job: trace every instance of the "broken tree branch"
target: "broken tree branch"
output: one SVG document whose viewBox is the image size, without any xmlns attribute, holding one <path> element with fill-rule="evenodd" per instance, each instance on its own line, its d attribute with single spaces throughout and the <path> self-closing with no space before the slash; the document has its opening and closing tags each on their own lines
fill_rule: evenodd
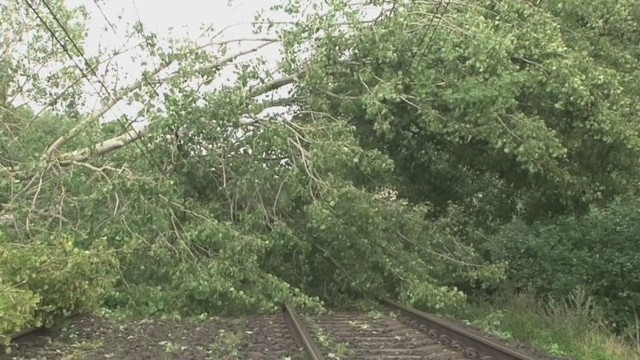
<svg viewBox="0 0 640 360">
<path fill-rule="evenodd" d="M 115 95 L 110 97 L 110 101 L 96 113 L 81 121 L 64 135 L 59 138 L 43 153 L 42 160 L 49 161 L 55 153 L 60 151 L 61 147 L 77 135 L 91 124 L 98 121 L 102 117 L 119 102 L 125 98 L 129 94 L 136 90 L 140 89 L 146 82 L 146 78 L 144 76 L 139 79 L 129 86 L 122 89 Z M 226 65 L 233 61 L 239 57 L 255 52 L 262 48 L 274 43 L 275 41 L 271 40 L 264 43 L 243 51 L 224 57 L 210 65 L 209 68 L 218 68 Z M 158 67 L 149 74 L 155 76 L 172 65 L 176 61 L 168 61 Z M 165 82 L 179 75 L 179 72 L 175 72 L 163 80 Z"/>
<path fill-rule="evenodd" d="M 105 155 L 113 151 L 121 148 L 141 138 L 149 132 L 149 125 L 139 130 L 133 129 L 127 132 L 118 136 L 101 142 L 92 146 L 77 150 L 64 154 L 59 157 L 59 166 L 68 166 L 80 162 L 86 161 L 91 155 Z"/>
</svg>

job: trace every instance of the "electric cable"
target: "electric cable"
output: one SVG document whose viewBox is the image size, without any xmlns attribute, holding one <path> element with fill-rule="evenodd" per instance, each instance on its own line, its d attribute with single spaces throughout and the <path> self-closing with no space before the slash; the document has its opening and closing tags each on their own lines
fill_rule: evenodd
<svg viewBox="0 0 640 360">
<path fill-rule="evenodd" d="M 34 13 L 39 20 L 59 45 L 85 78 L 94 89 L 99 96 L 100 92 L 86 73 L 73 57 L 67 46 L 63 43 L 53 30 L 40 14 L 29 0 L 25 0 L 26 4 Z M 99 78 L 96 72 L 79 47 L 75 42 L 67 30 L 46 0 L 42 0 L 42 2 L 65 34 L 69 41 L 84 61 L 86 66 L 91 70 L 99 83 L 113 102 L 115 98 L 111 93 L 108 88 Z M 155 157 L 150 154 L 151 153 L 147 145 L 141 141 L 143 148 L 139 146 L 137 141 L 134 141 L 145 157 L 162 173 L 161 168 Z M 128 132 L 127 125 L 131 127 L 132 130 L 137 131 L 130 122 L 123 123 L 120 118 L 115 119 L 123 128 L 123 130 Z M 118 109 L 126 119 L 127 117 L 121 109 L 116 105 Z"/>
<path fill-rule="evenodd" d="M 105 13 L 101 7 L 98 2 L 98 0 L 93 0 L 94 3 L 98 9 L 102 16 L 110 27 L 114 32 L 115 33 L 117 33 L 115 29 L 115 27 L 112 23 L 108 18 Z"/>
<path fill-rule="evenodd" d="M 420 63 L 419 62 L 421 58 L 425 53 L 434 37 L 436 33 L 436 29 L 439 27 L 442 20 L 451 0 L 447 0 L 444 11 L 440 16 L 437 23 L 435 28 L 427 41 L 427 37 L 435 19 L 439 12 L 445 0 L 440 0 L 437 7 L 435 11 L 432 15 L 430 20 L 423 34 L 419 43 L 418 49 L 416 53 L 413 57 L 405 75 L 412 69 L 416 62 Z"/>
</svg>

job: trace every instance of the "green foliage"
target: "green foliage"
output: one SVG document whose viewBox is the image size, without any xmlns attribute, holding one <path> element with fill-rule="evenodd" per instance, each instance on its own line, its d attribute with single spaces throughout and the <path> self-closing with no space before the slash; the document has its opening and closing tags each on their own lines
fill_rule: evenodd
<svg viewBox="0 0 640 360">
<path fill-rule="evenodd" d="M 50 34 L 47 29 L 39 20 L 34 12 L 25 3 L 4 0 L 0 2 L 0 51 L 3 55 L 0 61 L 0 117 L 3 111 L 24 101 L 45 105 L 74 114 L 79 114 L 79 107 L 83 106 L 82 90 L 78 80 L 80 76 L 68 60 L 67 55 L 60 46 L 52 46 Z M 44 4 L 36 2 L 32 4 L 47 24 L 54 24 L 55 20 L 48 10 L 48 6 L 53 10 L 75 43 L 82 49 L 86 31 L 85 23 L 88 17 L 86 9 L 81 6 L 70 8 L 63 0 L 52 0 Z M 72 53 L 77 52 L 61 31 L 57 27 L 56 35 Z M 29 51 L 25 51 L 27 46 Z"/>
<path fill-rule="evenodd" d="M 4 290 L 0 296 L 0 313 L 4 315 L 0 319 L 0 342 L 6 343 L 8 334 L 24 329 L 29 326 L 50 326 L 55 321 L 67 315 L 93 311 L 99 306 L 106 291 L 110 290 L 115 281 L 117 262 L 113 254 L 105 250 L 97 241 L 91 250 L 81 250 L 75 247 L 71 239 L 63 236 L 47 241 L 36 243 L 17 243 L 11 242 L 3 236 L 0 240 L 0 285 Z"/>
<path fill-rule="evenodd" d="M 533 292 L 505 293 L 494 296 L 493 301 L 470 304 L 450 315 L 503 339 L 525 343 L 556 356 L 574 359 L 607 360 L 615 360 L 640 359 L 640 345 L 614 338 L 608 331 L 592 299 L 583 291 L 576 290 L 569 293 L 567 299 L 562 301 L 540 301 Z"/>
<path fill-rule="evenodd" d="M 640 255 L 637 251 L 637 235 L 640 231 L 640 215 L 635 197 L 621 201 L 617 201 L 607 208 L 594 208 L 585 216 L 578 219 L 570 217 L 561 218 L 548 222 L 527 226 L 520 222 L 505 227 L 488 242 L 488 247 L 494 260 L 509 262 L 508 278 L 520 287 L 532 287 L 559 299 L 579 287 L 586 289 L 604 310 L 609 320 L 622 326 L 629 325 L 640 300 Z"/>
<path fill-rule="evenodd" d="M 212 151 L 193 162 L 193 155 L 177 164 L 175 176 L 166 184 L 140 178 L 133 182 L 124 179 L 118 186 L 130 210 L 120 216 L 123 233 L 134 227 L 138 231 L 159 232 L 154 243 L 124 238 L 112 238 L 112 246 L 124 249 L 123 272 L 127 287 L 109 296 L 108 304 L 146 313 L 178 312 L 185 315 L 206 312 L 231 314 L 273 311 L 285 299 L 304 307 L 317 308 L 320 298 L 335 301 L 359 296 L 386 293 L 435 308 L 457 305 L 463 294 L 445 284 L 467 278 L 467 268 L 491 268 L 481 263 L 472 249 L 459 245 L 467 251 L 449 255 L 448 261 L 442 261 L 441 254 L 454 239 L 441 235 L 441 230 L 423 221 L 424 210 L 356 187 L 368 174 L 390 172 L 388 160 L 376 153 L 363 154 L 356 146 L 353 134 L 344 124 L 334 122 L 323 126 L 292 129 L 285 125 L 267 123 L 265 131 L 240 140 L 253 149 L 261 144 L 256 138 L 276 144 L 270 149 L 287 155 L 294 166 L 274 165 L 255 156 L 238 156 L 227 160 L 223 171 L 206 171 L 202 165 L 220 162 L 220 152 Z M 99 203 L 108 203 L 109 193 L 93 198 L 92 210 L 100 208 Z M 155 214 L 146 214 L 153 198 L 166 198 L 157 202 Z M 100 230 L 108 237 L 118 224 Z M 286 141 L 292 138 L 300 141 L 300 145 Z M 313 163 L 305 158 L 307 151 L 313 158 Z M 203 136 L 217 136 L 210 131 Z M 154 217 L 153 225 L 145 220 Z M 482 279 L 495 278 L 495 273 Z"/>
<path fill-rule="evenodd" d="M 299 95 L 316 97 L 305 101 L 311 109 L 347 119 L 357 127 L 361 144 L 366 148 L 378 149 L 395 160 L 399 194 L 413 202 L 432 202 L 437 217 L 452 203 L 460 205 L 477 226 L 493 226 L 509 220 L 515 215 L 531 220 L 555 214 L 584 213 L 590 204 L 602 204 L 631 189 L 632 179 L 637 177 L 639 150 L 637 94 L 625 86 L 638 75 L 635 57 L 638 47 L 629 41 L 638 27 L 637 2 L 597 0 L 572 4 L 542 1 L 538 6 L 516 0 L 506 1 L 473 2 L 469 5 L 452 5 L 447 12 L 441 12 L 443 26 L 430 28 L 428 47 L 420 41 L 431 16 L 441 6 L 423 2 L 398 2 L 395 14 L 371 25 L 355 24 L 352 37 L 334 27 L 332 35 L 318 39 L 318 52 L 313 59 L 314 69 L 307 74 Z M 586 15 L 595 18 L 605 13 L 609 20 L 597 26 L 581 27 Z M 599 44 L 609 42 L 610 54 L 623 54 L 618 62 L 611 56 L 604 57 Z"/>
<path fill-rule="evenodd" d="M 410 302 L 433 308 L 456 305 L 464 296 L 455 289 L 443 285 L 452 283 L 458 273 L 445 274 L 444 264 L 438 264 L 435 252 L 445 247 L 448 239 L 444 238 L 429 224 L 422 221 L 424 211 L 390 201 L 372 199 L 368 193 L 347 187 L 328 196 L 324 201 L 315 203 L 308 208 L 306 221 L 307 241 L 312 244 L 311 261 L 310 286 L 332 297 L 355 295 L 375 296 L 386 293 Z"/>
<path fill-rule="evenodd" d="M 4 5 L 0 25 L 0 46 L 8 50 L 8 27 L 18 28 L 17 42 L 26 45 L 29 26 L 35 29 L 29 57 L 14 53 L 0 61 L 0 220 L 12 242 L 4 247 L 0 286 L 23 304 L 10 312 L 1 329 L 18 327 L 80 309 L 92 309 L 100 303 L 129 313 L 161 315 L 233 314 L 274 311 L 284 299 L 314 311 L 328 303 L 384 294 L 424 308 L 452 311 L 466 298 L 460 289 L 491 289 L 508 274 L 509 280 L 559 298 L 582 284 L 613 320 L 622 323 L 639 300 L 638 260 L 633 251 L 636 216 L 631 202 L 601 209 L 617 196 L 633 195 L 639 176 L 640 142 L 637 97 L 640 9 L 635 1 L 470 1 L 443 6 L 423 1 L 398 1 L 374 21 L 362 20 L 367 9 L 343 0 L 330 0 L 304 10 L 296 0 L 275 8 L 302 20 L 279 26 L 270 19 L 263 19 L 279 38 L 283 57 L 275 74 L 260 57 L 249 63 L 233 63 L 244 54 L 230 54 L 228 46 L 202 45 L 188 39 L 161 39 L 136 24 L 129 36 L 140 43 L 144 78 L 112 90 L 118 100 L 132 102 L 151 125 L 140 139 L 122 132 L 122 124 L 99 124 L 117 106 L 110 100 L 92 114 L 82 114 L 79 73 L 68 67 L 46 79 L 31 71 L 30 64 L 59 65 L 65 54 L 50 50 L 48 38 L 35 19 L 16 4 Z M 52 2 L 79 44 L 84 36 L 84 11 Z M 14 102 L 16 93 L 32 103 L 52 103 L 51 109 L 38 114 Z M 228 65 L 235 65 L 236 80 L 213 87 Z M 296 83 L 286 99 L 268 100 L 270 91 Z M 289 105 L 293 115 L 265 115 L 274 105 Z M 111 74 L 117 66 L 109 54 L 99 73 Z M 16 78 L 26 72 L 29 88 L 21 92 Z M 521 337 L 543 338 L 542 346 L 549 345 L 547 334 L 529 332 Z M 438 26 L 427 26 L 432 14 L 439 10 Z M 111 269 L 120 275 L 113 289 Z M 0 297 L 0 311 L 5 311 L 7 299 Z M 558 216 L 587 214 L 581 219 Z M 214 29 L 201 36 L 214 38 Z"/>
<path fill-rule="evenodd" d="M 176 247 L 169 244 L 142 245 L 126 256 L 126 261 L 123 265 L 127 287 L 111 293 L 107 298 L 108 305 L 125 309 L 130 312 L 157 315 L 172 313 L 184 315 L 214 314 L 234 315 L 246 313 L 266 313 L 276 311 L 281 303 L 286 300 L 308 309 L 317 309 L 320 304 L 319 300 L 303 293 L 270 273 L 263 270 L 260 265 L 269 244 L 259 237 L 242 234 L 230 224 L 209 221 L 203 224 L 188 226 Z"/>
<path fill-rule="evenodd" d="M 18 289 L 11 284 L 7 284 L 3 281 L 0 285 L 0 289 L 2 296 L 0 296 L 0 317 L 3 321 L 0 321 L 0 346 L 8 346 L 10 341 L 7 335 L 21 331 L 28 327 L 29 325 L 34 323 L 34 315 L 40 300 L 38 296 L 31 291 Z"/>
</svg>

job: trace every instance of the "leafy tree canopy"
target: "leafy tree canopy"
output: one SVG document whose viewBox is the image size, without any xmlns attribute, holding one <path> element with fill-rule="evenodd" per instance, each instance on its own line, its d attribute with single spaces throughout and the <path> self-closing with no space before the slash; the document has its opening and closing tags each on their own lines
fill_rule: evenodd
<svg viewBox="0 0 640 360">
<path fill-rule="evenodd" d="M 578 215 L 635 190 L 640 146 L 637 95 L 640 7 L 635 1 L 464 1 L 460 2 L 327 0 L 313 3 L 286 2 L 256 20 L 256 40 L 238 50 L 219 36 L 225 29 L 208 28 L 198 40 L 157 36 L 138 23 L 126 32 L 141 61 L 142 74 L 127 84 L 118 83 L 117 65 L 111 61 L 127 51 L 102 52 L 84 69 L 102 102 L 88 112 L 81 96 L 86 81 L 25 5 L 3 1 L 0 24 L 3 53 L 10 54 L 1 60 L 0 218 L 3 229 L 3 254 L 17 244 L 39 249 L 61 240 L 71 253 L 91 252 L 99 282 L 64 302 L 96 307 L 95 293 L 110 306 L 149 313 L 233 313 L 274 310 L 283 299 L 315 309 L 321 302 L 384 294 L 434 309 L 457 305 L 465 298 L 458 286 L 489 285 L 509 275 L 512 281 L 528 277 L 514 274 L 510 247 L 499 247 L 502 231 L 493 239 L 475 237 L 516 217 L 529 222 L 557 215 Z M 44 304 L 42 291 L 3 274 L 4 293 L 20 293 L 24 306 L 8 326 L 23 323 Z M 83 44 L 85 12 L 54 1 L 53 8 L 78 45 Z M 266 64 L 260 50 L 280 45 L 282 58 L 275 70 Z M 133 103 L 140 109 L 135 119 L 120 115 L 119 105 Z M 282 12 L 301 20 L 293 23 L 273 21 Z M 50 17 L 44 17 L 61 39 L 66 36 Z M 39 75 L 36 64 L 56 71 L 50 76 Z M 221 85 L 219 80 L 231 69 L 234 79 Z M 118 279 L 113 287 L 109 270 L 117 270 Z M 83 282 L 86 272 L 67 276 Z M 115 113 L 118 121 L 104 124 L 106 117 Z M 286 106 L 288 113 L 274 113 L 275 106 Z M 23 272 L 37 272 L 37 261 Z M 133 120 L 144 120 L 144 126 L 132 126 Z M 483 258 L 477 249 L 494 253 Z M 53 308 L 46 317 L 63 311 Z"/>
<path fill-rule="evenodd" d="M 436 308 L 458 304 L 464 297 L 452 284 L 470 279 L 495 279 L 501 275 L 497 267 L 486 264 L 474 251 L 447 234 L 442 224 L 423 222 L 426 209 L 396 199 L 393 190 L 393 161 L 380 151 L 365 150 L 359 143 L 356 130 L 347 120 L 297 106 L 295 97 L 279 99 L 270 94 L 288 85 L 301 88 L 316 64 L 294 66 L 302 53 L 290 53 L 311 25 L 333 31 L 335 25 L 310 17 L 299 24 L 282 24 L 272 30 L 273 38 L 260 38 L 257 46 L 235 52 L 211 29 L 204 34 L 205 44 L 186 39 L 163 40 L 136 24 L 130 35 L 146 59 L 143 76 L 127 85 L 104 89 L 110 78 L 90 78 L 104 99 L 99 109 L 79 115 L 65 106 L 38 113 L 9 101 L 2 106 L 15 128 L 1 135 L 7 139 L 2 168 L 2 220 L 11 243 L 41 243 L 48 237 L 70 236 L 78 249 L 89 249 L 99 240 L 107 244 L 103 251 L 117 251 L 120 277 L 114 289 L 103 298 L 109 306 L 150 313 L 199 314 L 203 312 L 232 313 L 274 310 L 284 299 L 313 308 L 320 305 L 319 299 L 335 301 L 356 296 L 385 294 Z M 147 121 L 147 127 L 133 129 L 126 118 L 105 125 L 101 120 L 125 101 L 140 105 L 139 117 Z M 279 44 L 283 47 L 283 61 L 276 73 L 260 60 L 259 49 Z M 318 10 L 337 17 L 344 13 L 354 25 L 362 21 L 349 8 L 341 9 Z M 292 104 L 291 115 L 270 115 L 266 110 L 280 104 Z M 236 79 L 224 85 L 210 85 L 231 67 Z M 258 52 L 257 61 L 241 63 L 244 55 Z M 15 20 L 16 26 L 40 26 L 31 18 L 25 24 Z M 66 19 L 76 10 L 57 7 Z M 6 73 L 10 85 L 19 80 L 12 71 Z M 111 68 L 109 62 L 96 61 L 99 70 Z"/>
<path fill-rule="evenodd" d="M 428 201 L 441 211 L 452 203 L 464 207 L 476 223 L 485 225 L 508 220 L 515 214 L 529 220 L 556 214 L 583 214 L 589 204 L 602 204 L 633 189 L 637 175 L 639 149 L 637 87 L 632 85 L 638 79 L 638 39 L 639 7 L 636 1 L 541 1 L 533 2 L 513 1 L 470 1 L 462 3 L 397 2 L 392 15 L 370 24 L 359 23 L 347 32 L 339 30 L 318 39 L 310 71 L 306 73 L 299 94 L 310 111 L 320 111 L 345 120 L 356 127 L 360 142 L 366 149 L 377 149 L 395 161 L 398 189 L 402 197 L 417 203 Z"/>
</svg>

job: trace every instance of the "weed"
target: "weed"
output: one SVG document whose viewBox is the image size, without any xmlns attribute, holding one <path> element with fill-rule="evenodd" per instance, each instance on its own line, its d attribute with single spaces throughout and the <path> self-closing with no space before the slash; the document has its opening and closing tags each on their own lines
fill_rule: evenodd
<svg viewBox="0 0 640 360">
<path fill-rule="evenodd" d="M 327 334 L 320 328 L 314 324 L 310 324 L 310 330 L 316 338 L 320 346 L 321 346 L 329 350 L 328 358 L 341 359 L 352 353 L 352 351 L 347 343 L 340 343 Z"/>
<path fill-rule="evenodd" d="M 102 341 L 98 340 L 93 341 L 88 341 L 75 343 L 70 345 L 72 351 L 68 354 L 62 357 L 62 360 L 73 360 L 88 359 L 88 353 L 94 350 L 100 349 L 103 345 Z"/>
<path fill-rule="evenodd" d="M 187 349 L 188 347 L 169 341 L 162 341 L 158 343 L 163 346 L 166 353 L 170 354 L 174 354 Z"/>
<path fill-rule="evenodd" d="M 220 330 L 214 342 L 212 343 L 208 352 L 212 359 L 220 359 L 239 358 L 240 350 L 240 346 L 243 339 L 243 334 L 240 332 L 229 332 L 222 330 Z"/>
<path fill-rule="evenodd" d="M 365 331 L 369 329 L 369 325 L 367 322 L 361 321 L 349 321 L 349 324 L 354 327 L 358 328 Z"/>
<path fill-rule="evenodd" d="M 640 347 L 613 335 L 606 329 L 597 308 L 584 290 L 577 289 L 565 298 L 558 300 L 550 299 L 546 302 L 542 301 L 532 292 L 525 292 L 510 294 L 503 294 L 495 303 L 480 303 L 468 306 L 460 312 L 453 314 L 454 318 L 465 319 L 468 324 L 478 327 L 501 338 L 529 344 L 554 356 L 567 356 L 573 359 L 598 360 L 640 360 Z"/>
</svg>

